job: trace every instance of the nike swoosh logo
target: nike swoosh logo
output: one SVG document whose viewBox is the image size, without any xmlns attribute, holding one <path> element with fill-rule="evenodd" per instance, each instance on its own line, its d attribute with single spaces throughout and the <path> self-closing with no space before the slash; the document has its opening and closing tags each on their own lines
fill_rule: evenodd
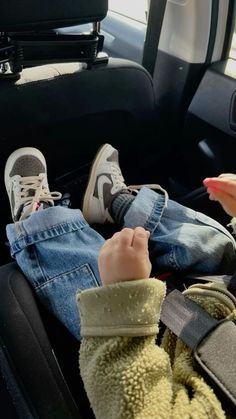
<svg viewBox="0 0 236 419">
<path fill-rule="evenodd" d="M 112 181 L 106 176 L 105 175 L 101 175 L 97 180 L 97 191 L 101 206 L 103 211 L 107 210 L 106 209 L 104 203 L 104 186 L 105 184 L 112 185 Z"/>
</svg>

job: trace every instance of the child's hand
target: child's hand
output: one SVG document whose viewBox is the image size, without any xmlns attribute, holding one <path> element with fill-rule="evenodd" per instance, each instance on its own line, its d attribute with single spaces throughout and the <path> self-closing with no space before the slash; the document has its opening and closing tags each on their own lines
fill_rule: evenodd
<svg viewBox="0 0 236 419">
<path fill-rule="evenodd" d="M 148 244 L 150 233 L 141 227 L 137 227 L 134 229 L 124 228 L 121 232 L 115 233 L 112 238 L 105 242 L 100 251 L 98 259 L 98 265 L 100 274 L 103 284 L 109 284 L 124 281 L 139 279 L 144 279 L 150 277 L 151 268 L 151 264 L 149 259 Z"/>
<path fill-rule="evenodd" d="M 224 174 L 219 177 L 207 178 L 203 181 L 204 186 L 206 187 L 209 194 L 209 199 L 217 201 L 221 204 L 226 213 L 233 217 L 236 217 L 236 177 L 235 179 L 228 177 L 224 177 Z"/>
</svg>

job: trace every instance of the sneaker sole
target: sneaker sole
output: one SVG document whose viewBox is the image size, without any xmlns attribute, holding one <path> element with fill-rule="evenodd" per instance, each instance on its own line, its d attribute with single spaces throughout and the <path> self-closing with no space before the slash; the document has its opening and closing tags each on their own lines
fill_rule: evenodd
<svg viewBox="0 0 236 419">
<path fill-rule="evenodd" d="M 6 162 L 4 173 L 4 179 L 6 190 L 10 201 L 11 197 L 10 196 L 11 191 L 10 186 L 10 173 L 12 169 L 14 162 L 19 158 L 27 154 L 33 156 L 37 157 L 43 164 L 45 167 L 46 172 L 47 170 L 46 161 L 43 154 L 37 149 L 36 148 L 28 147 L 24 147 L 16 150 L 9 156 Z"/>
<path fill-rule="evenodd" d="M 88 221 L 86 222 L 91 223 L 94 221 L 90 221 L 91 216 L 90 216 L 91 198 L 93 194 L 95 187 L 97 176 L 97 168 L 105 151 L 113 147 L 109 144 L 104 144 L 104 145 L 100 147 L 96 154 L 94 159 L 92 165 L 89 175 L 89 178 L 85 194 L 84 195 L 82 205 L 82 211 L 84 218 Z"/>
</svg>

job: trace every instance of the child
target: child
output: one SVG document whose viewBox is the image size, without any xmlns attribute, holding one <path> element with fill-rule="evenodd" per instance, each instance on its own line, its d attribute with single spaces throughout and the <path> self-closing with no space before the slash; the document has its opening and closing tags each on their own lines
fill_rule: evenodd
<svg viewBox="0 0 236 419">
<path fill-rule="evenodd" d="M 80 309 L 82 342 L 80 349 L 80 370 L 91 405 L 97 419 L 124 418 L 194 418 L 201 419 L 210 418 L 215 419 L 226 418 L 226 414 L 223 410 L 219 401 L 211 389 L 193 367 L 191 350 L 179 339 L 167 330 L 162 341 L 162 347 L 155 345 L 161 306 L 166 291 L 164 282 L 149 278 L 151 267 L 148 252 L 149 233 L 142 226 L 134 229 L 124 229 L 105 242 L 100 251 L 98 262 L 100 274 L 103 286 L 98 289 L 90 289 L 77 294 L 79 309 Z M 203 284 L 193 286 L 185 293 L 213 316 L 220 319 L 230 316 L 236 321 L 236 299 L 223 285 Z M 210 195 L 210 199 L 218 200 L 229 215 L 236 217 L 236 181 L 214 178 L 203 181 Z"/>
<path fill-rule="evenodd" d="M 149 242 L 149 253 L 154 274 L 169 271 L 176 271 L 200 274 L 232 273 L 235 269 L 235 241 L 228 231 L 217 222 L 206 216 L 169 200 L 166 192 L 159 186 L 156 192 L 144 186 L 139 192 L 127 187 L 124 181 L 118 162 L 118 152 L 110 144 L 104 144 L 98 152 L 93 163 L 88 184 L 85 192 L 82 211 L 53 205 L 60 196 L 59 192 L 50 192 L 47 179 L 46 163 L 41 151 L 28 147 L 17 150 L 9 156 L 5 169 L 5 183 L 8 194 L 14 223 L 7 226 L 7 233 L 12 255 L 33 287 L 39 299 L 68 329 L 76 338 L 80 340 L 80 325 L 75 295 L 77 291 L 100 286 L 101 282 L 97 263 L 98 253 L 104 242 L 103 237 L 88 224 L 114 221 L 121 227 L 135 228 L 142 227 L 150 233 Z"/>
<path fill-rule="evenodd" d="M 193 367 L 191 350 L 179 339 L 167 330 L 161 347 L 156 345 L 156 337 L 161 307 L 166 291 L 164 282 L 149 277 L 151 268 L 148 253 L 148 233 L 141 226 L 134 229 L 124 229 L 115 235 L 104 244 L 100 251 L 98 262 L 103 286 L 81 292 L 77 296 L 81 319 L 80 372 L 93 410 L 97 419 L 114 419 L 131 418 L 136 419 L 177 418 L 218 419 L 226 417 L 219 401 L 211 389 Z M 205 287 L 197 285 L 186 291 L 188 297 L 193 299 L 211 314 L 220 319 L 232 314 L 236 307 L 236 298 L 232 297 L 231 303 L 228 291 L 220 286 L 206 283 Z"/>
</svg>

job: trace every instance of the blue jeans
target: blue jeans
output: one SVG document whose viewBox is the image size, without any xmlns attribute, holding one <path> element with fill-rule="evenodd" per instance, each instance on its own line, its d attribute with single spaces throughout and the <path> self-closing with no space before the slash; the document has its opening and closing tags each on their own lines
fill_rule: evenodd
<svg viewBox="0 0 236 419">
<path fill-rule="evenodd" d="M 76 291 L 101 285 L 97 263 L 97 255 L 104 241 L 101 235 L 91 228 L 84 219 L 81 211 L 57 206 L 34 213 L 27 219 L 7 226 L 7 235 L 10 245 L 12 255 L 33 287 L 44 306 L 58 318 L 76 338 L 80 339 L 79 317 L 76 304 Z M 198 274 L 232 273 L 235 268 L 235 241 L 228 231 L 218 223 L 205 215 L 194 211 L 168 199 L 167 195 L 155 192 L 143 186 L 125 216 L 125 227 L 143 226 L 151 232 L 149 243 L 150 247 L 150 259 L 156 272 L 169 271 L 180 271 Z"/>
</svg>

